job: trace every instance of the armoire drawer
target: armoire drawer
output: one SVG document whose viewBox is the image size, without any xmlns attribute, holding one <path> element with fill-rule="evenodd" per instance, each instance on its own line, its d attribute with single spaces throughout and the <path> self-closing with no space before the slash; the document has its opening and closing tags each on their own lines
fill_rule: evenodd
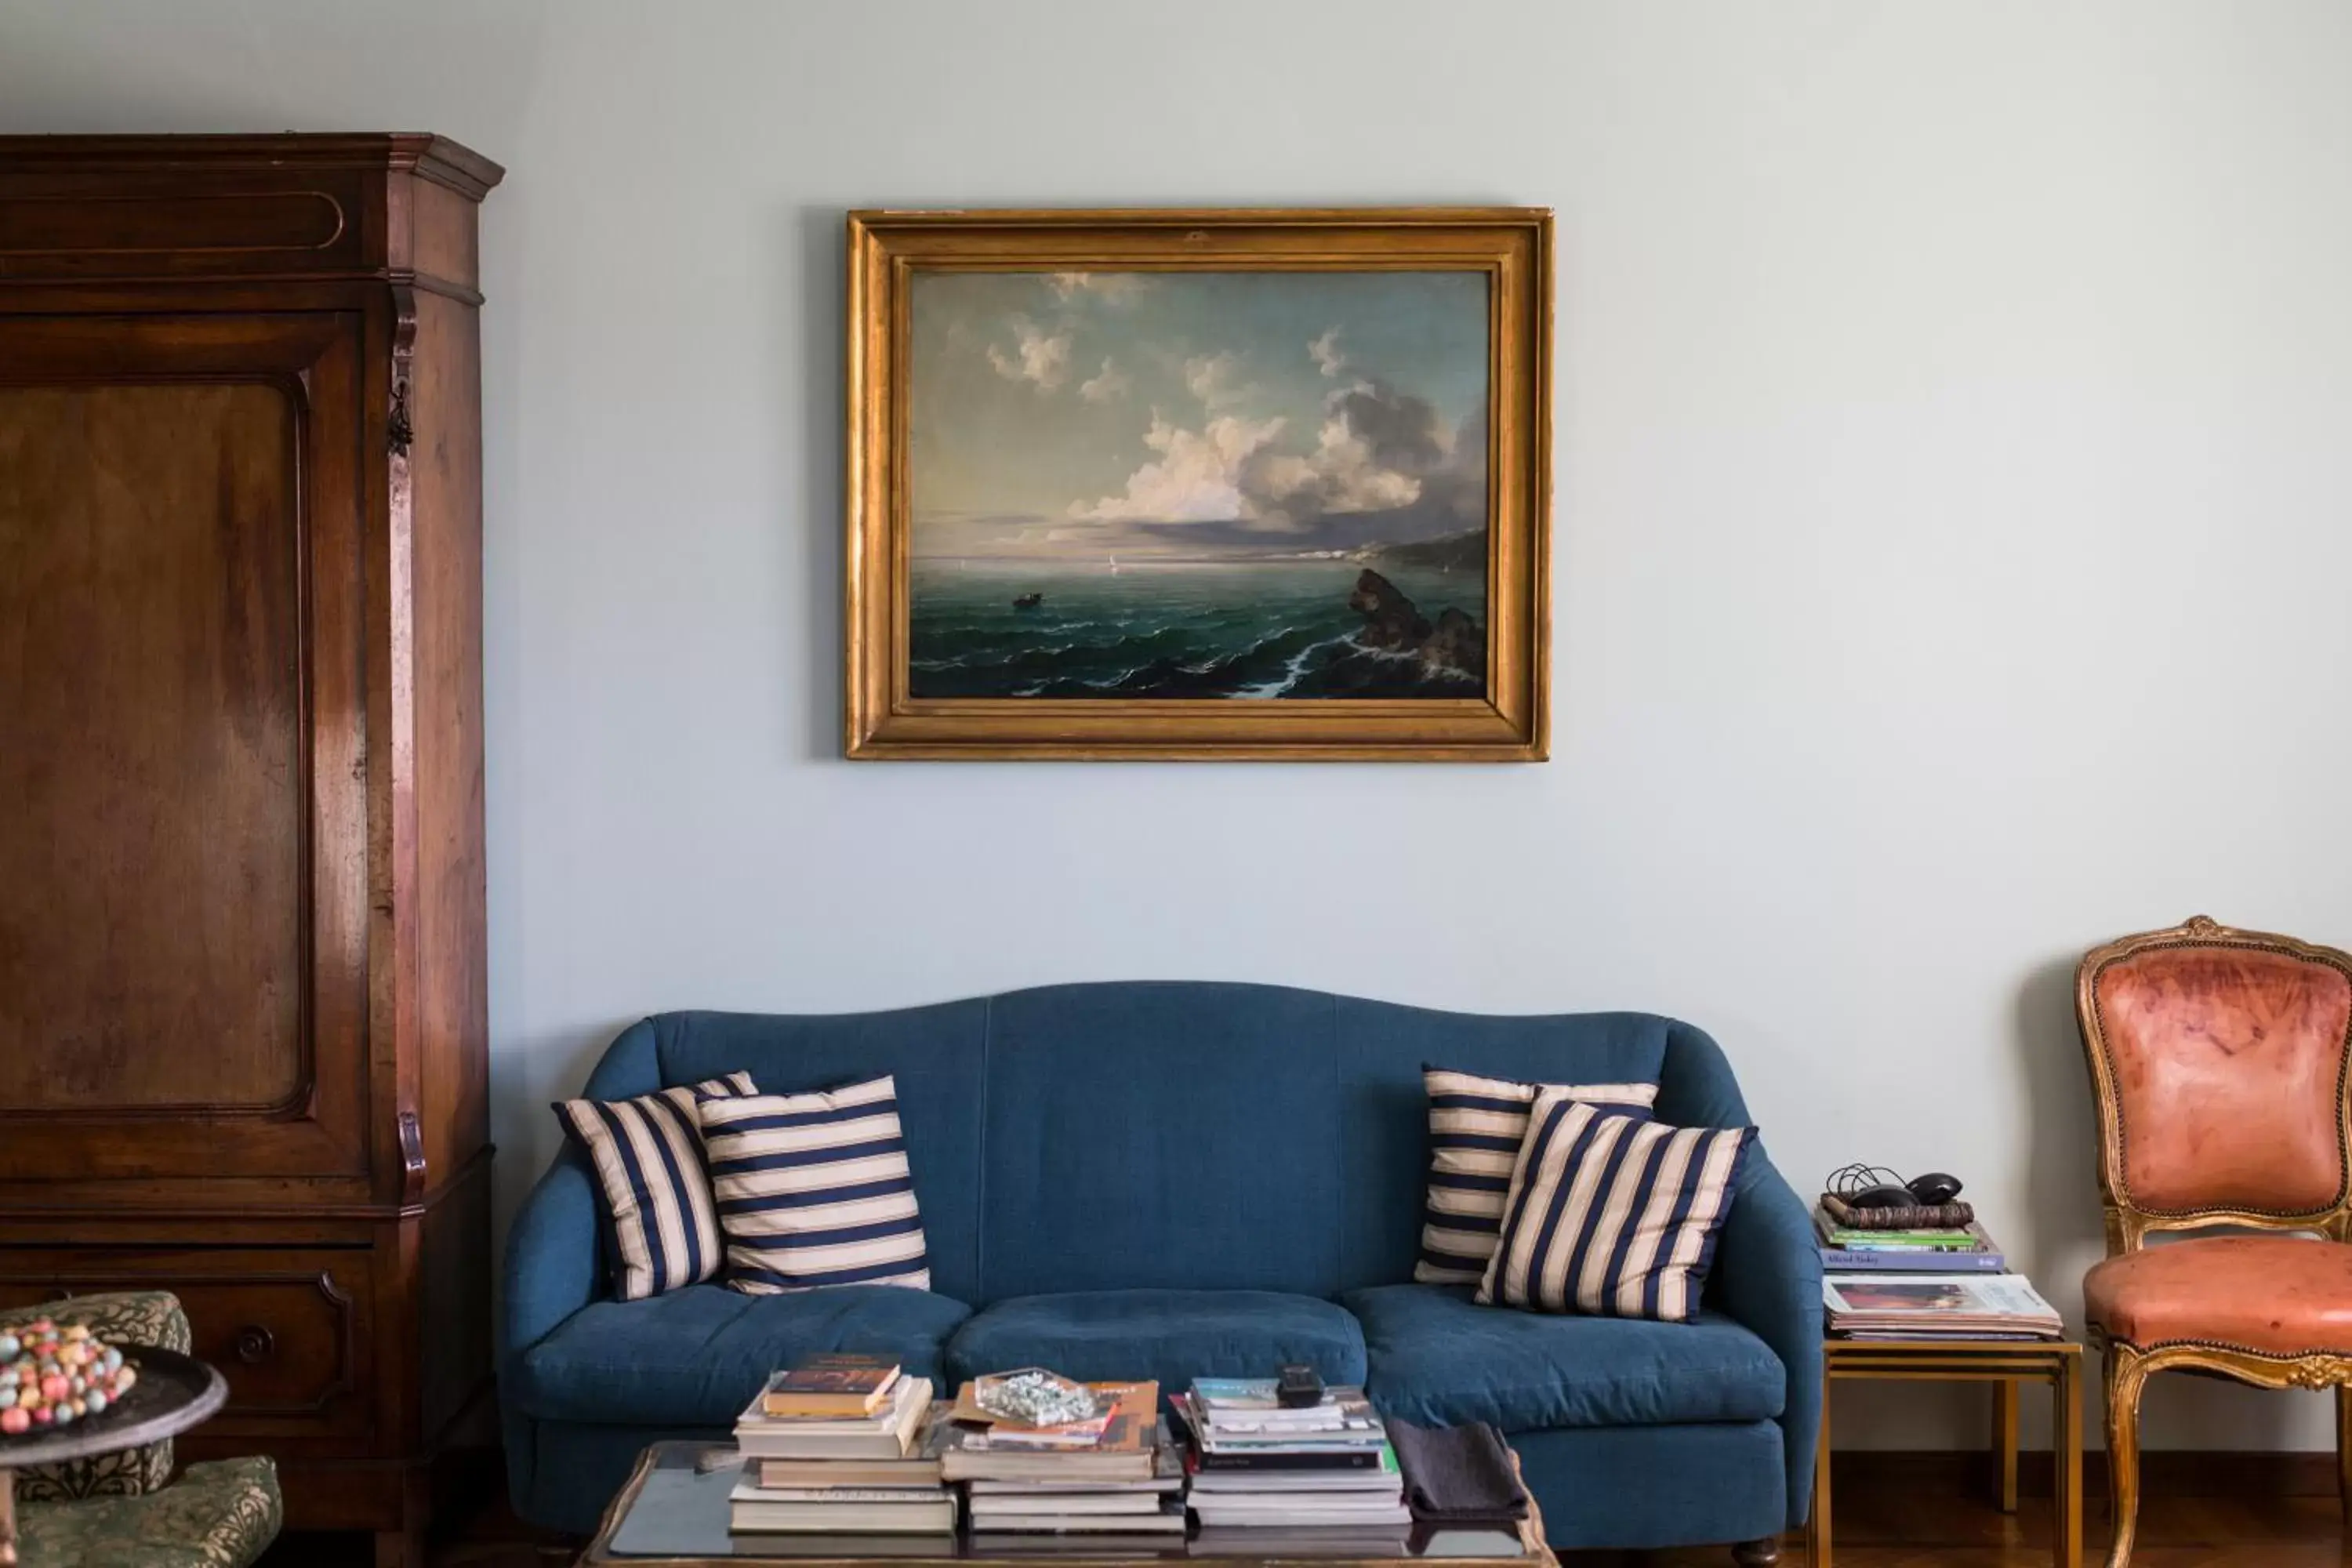
<svg viewBox="0 0 2352 1568">
<path fill-rule="evenodd" d="M 85 1249 L 0 1249 L 0 1305 L 17 1306 L 54 1297 L 132 1289 L 165 1289 L 178 1297 L 190 1321 L 194 1353 L 220 1371 L 228 1384 L 227 1404 L 205 1430 L 207 1436 L 365 1437 L 373 1426 L 367 1351 L 370 1342 L 371 1253 L 363 1248 L 164 1250 L 95 1247 Z"/>
</svg>

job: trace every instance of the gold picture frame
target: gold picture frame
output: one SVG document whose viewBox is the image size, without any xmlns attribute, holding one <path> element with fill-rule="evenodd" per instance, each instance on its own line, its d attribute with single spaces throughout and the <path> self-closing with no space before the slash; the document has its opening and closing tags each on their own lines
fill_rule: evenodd
<svg viewBox="0 0 2352 1568">
<path fill-rule="evenodd" d="M 1542 761 L 1548 753 L 1552 216 L 1538 207 L 857 212 L 847 216 L 845 753 L 855 759 Z M 1138 647 L 1172 650 L 1128 671 L 1097 614 L 1108 603 Z M 1097 626 L 1093 667 L 1058 668 L 1060 625 Z M 976 675 L 940 650 L 980 644 L 1001 678 Z M 1424 612 L 1397 584 L 1436 583 Z M 930 496 L 978 503 L 919 513 L 916 503 Z M 1276 625 L 1304 604 L 1318 628 Z M 1140 299 L 1129 318 L 1083 315 Z M 1397 363 L 1426 374 L 1418 387 L 1394 378 Z M 1329 633 L 1349 614 L 1362 617 L 1353 637 Z M 1123 490 L 1099 478 L 1134 463 Z M 1267 606 L 1228 608 L 1221 592 Z M 1335 322 L 1310 341 L 1303 323 Z"/>
</svg>

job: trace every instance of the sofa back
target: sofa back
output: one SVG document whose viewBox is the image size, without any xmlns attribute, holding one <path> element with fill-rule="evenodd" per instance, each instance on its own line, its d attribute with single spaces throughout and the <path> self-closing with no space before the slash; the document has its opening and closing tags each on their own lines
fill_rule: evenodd
<svg viewBox="0 0 2352 1568">
<path fill-rule="evenodd" d="M 1623 1013 L 1511 1017 L 1443 1012 L 1289 988 L 1234 984 L 1128 982 L 1045 987 L 937 1005 L 857 1015 L 777 1016 L 687 1012 L 660 1015 L 631 1026 L 608 1049 L 584 1092 L 614 1099 L 743 1068 L 765 1092 L 806 1092 L 887 1071 L 894 1073 L 936 1290 L 974 1305 L 1034 1293 L 1148 1287 L 1255 1289 L 1319 1295 L 1410 1279 L 1418 1247 L 1427 1157 L 1423 1064 L 1536 1081 L 1658 1081 L 1660 1118 L 1685 1125 L 1744 1125 L 1748 1116 L 1736 1082 L 1715 1043 L 1692 1026 L 1656 1016 Z"/>
</svg>

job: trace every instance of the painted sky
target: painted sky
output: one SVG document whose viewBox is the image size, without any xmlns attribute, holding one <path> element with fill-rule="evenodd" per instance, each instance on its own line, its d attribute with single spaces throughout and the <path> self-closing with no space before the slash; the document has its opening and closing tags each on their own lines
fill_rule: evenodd
<svg viewBox="0 0 2352 1568">
<path fill-rule="evenodd" d="M 926 555 L 1236 557 L 1427 538 L 1482 526 L 1486 517 L 1486 279 L 1475 272 L 986 273 L 919 271 L 912 294 L 909 483 L 916 552 Z"/>
</svg>

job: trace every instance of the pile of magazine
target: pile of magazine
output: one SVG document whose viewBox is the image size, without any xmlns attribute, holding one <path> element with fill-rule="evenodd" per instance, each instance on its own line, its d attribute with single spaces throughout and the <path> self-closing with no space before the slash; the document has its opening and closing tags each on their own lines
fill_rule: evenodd
<svg viewBox="0 0 2352 1568">
<path fill-rule="evenodd" d="M 822 1356 L 774 1375 L 737 1421 L 736 1436 L 743 1474 L 730 1495 L 730 1531 L 742 1533 L 944 1534 L 956 1529 L 956 1501 L 943 1483 L 940 1458 L 933 1449 L 934 1415 L 929 1379 L 903 1375 L 899 1366 L 885 1358 L 845 1354 Z"/>
<path fill-rule="evenodd" d="M 1186 1522 L 1181 1500 L 1182 1471 L 1174 1446 L 1163 1438 L 1158 1415 L 1159 1384 L 1147 1381 L 1086 1384 L 1095 1396 L 1097 1415 L 1055 1426 L 1035 1426 L 995 1415 L 979 1405 L 971 1383 L 961 1387 L 939 1441 L 943 1479 L 964 1486 L 971 1533 L 1001 1541 L 1030 1536 L 1037 1546 L 1066 1537 L 1076 1551 L 1181 1550 Z"/>
<path fill-rule="evenodd" d="M 1412 1519 L 1403 1501 L 1402 1478 L 1382 1422 L 1358 1387 L 1330 1387 L 1315 1406 L 1283 1407 L 1273 1379 L 1197 1379 L 1175 1407 L 1192 1432 L 1184 1464 L 1190 1475 L 1189 1503 L 1202 1528 L 1193 1550 L 1263 1555 L 1290 1550 L 1327 1552 L 1341 1541 L 1368 1556 L 1400 1553 Z"/>
<path fill-rule="evenodd" d="M 2023 1276 L 2012 1274 L 1825 1273 L 1822 1287 L 1829 1333 L 1839 1337 L 1881 1341 L 2046 1340 L 2063 1337 L 2063 1320 Z"/>
<path fill-rule="evenodd" d="M 1823 1207 L 1816 1206 L 1813 1217 L 1823 1269 L 1835 1272 L 2001 1273 L 2007 1268 L 2004 1254 L 1980 1224 L 1903 1229 L 1859 1228 L 1841 1225 Z"/>
</svg>

